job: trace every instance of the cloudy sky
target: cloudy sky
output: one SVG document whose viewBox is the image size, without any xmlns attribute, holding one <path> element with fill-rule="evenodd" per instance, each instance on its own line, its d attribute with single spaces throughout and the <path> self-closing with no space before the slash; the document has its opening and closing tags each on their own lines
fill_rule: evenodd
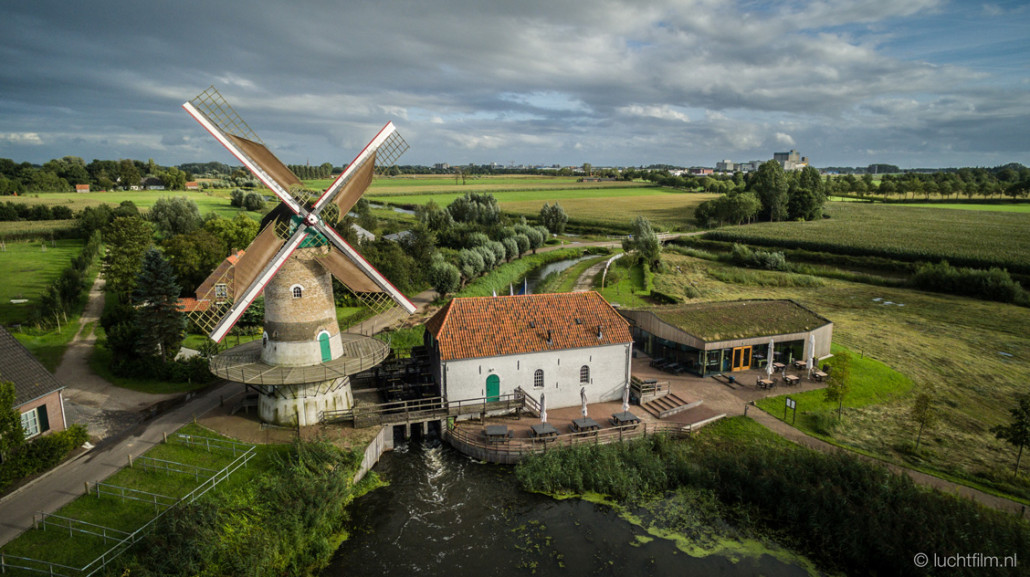
<svg viewBox="0 0 1030 577">
<path fill-rule="evenodd" d="M 903 167 L 988 166 L 1030 160 L 1030 6 L 1023 0 L 984 3 L 953 0 L 824 0 L 780 2 L 757 0 L 456 0 L 298 1 L 242 0 L 5 0 L 0 7 L 0 157 L 38 163 L 69 154 L 89 159 L 153 158 L 160 164 L 233 159 L 180 108 L 182 103 L 214 84 L 285 163 L 347 163 L 386 120 L 394 120 L 411 147 L 401 163 L 479 163 L 633 165 L 656 163 L 711 166 L 720 159 L 761 160 L 794 147 L 818 166 L 893 163 Z"/>
</svg>

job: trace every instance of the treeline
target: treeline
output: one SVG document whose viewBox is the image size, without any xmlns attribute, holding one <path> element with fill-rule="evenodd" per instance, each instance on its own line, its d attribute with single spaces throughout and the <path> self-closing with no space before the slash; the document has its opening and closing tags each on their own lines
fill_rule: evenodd
<svg viewBox="0 0 1030 577">
<path fill-rule="evenodd" d="M 899 174 L 883 174 L 877 184 L 873 175 L 868 173 L 860 177 L 852 175 L 826 179 L 826 190 L 828 194 L 855 195 L 859 197 L 880 197 L 885 200 L 909 198 L 914 199 L 921 197 L 925 199 L 938 196 L 950 199 L 963 197 L 967 199 L 1005 196 L 1013 199 L 1030 197 L 1030 169 L 1018 163 L 1013 163 L 993 168 L 970 168 L 946 169 L 930 173 L 910 172 Z"/>
<path fill-rule="evenodd" d="M 710 227 L 722 224 L 741 224 L 756 221 L 811 220 L 822 217 L 822 211 L 826 198 L 825 187 L 819 172 L 810 166 L 798 171 L 785 172 L 777 161 L 768 161 L 760 166 L 758 170 L 739 178 L 735 175 L 732 181 L 733 187 L 721 197 L 701 203 L 695 211 L 695 219 L 702 227 Z"/>
<path fill-rule="evenodd" d="M 50 206 L 45 204 L 37 204 L 29 205 L 7 201 L 0 205 L 0 221 L 6 222 L 29 221 L 69 220 L 74 218 L 74 213 L 69 207 L 61 205 Z"/>
<path fill-rule="evenodd" d="M 78 184 L 89 184 L 91 188 L 109 190 L 117 188 L 127 189 L 140 185 L 144 177 L 153 178 L 169 189 L 183 189 L 186 181 L 193 179 L 191 175 L 175 167 L 161 167 L 151 159 L 146 162 L 127 159 L 117 160 L 94 160 L 88 164 L 80 157 L 66 156 L 59 159 L 52 159 L 41 166 L 25 162 L 19 164 L 10 159 L 0 158 L 0 195 L 7 195 L 37 192 L 70 192 Z"/>
<path fill-rule="evenodd" d="M 297 177 L 304 180 L 321 179 L 326 179 L 331 178 L 334 173 L 334 166 L 327 162 L 320 165 L 313 166 L 308 164 L 304 165 L 296 165 L 292 164 L 287 166 Z M 337 172 L 343 172 L 341 170 Z"/>
<path fill-rule="evenodd" d="M 125 573 L 137 576 L 246 575 L 250 576 L 315 575 L 328 565 L 341 539 L 347 514 L 346 508 L 356 494 L 351 480 L 359 464 L 356 455 L 339 449 L 326 442 L 298 442 L 284 451 L 272 453 L 270 470 L 251 481 L 246 490 L 216 490 L 193 504 L 170 511 L 131 554 L 119 562 Z"/>
<path fill-rule="evenodd" d="M 677 442 L 658 436 L 632 442 L 607 445 L 584 445 L 552 451 L 527 458 L 518 465 L 515 473 L 526 490 L 552 493 L 593 491 L 611 496 L 631 507 L 685 488 L 714 495 L 718 503 L 708 522 L 727 522 L 740 529 L 755 529 L 775 536 L 831 572 L 867 575 L 923 575 L 925 570 L 912 563 L 916 553 L 945 556 L 975 552 L 990 556 L 1025 558 L 1030 554 L 1030 525 L 1020 519 L 981 506 L 968 500 L 916 486 L 909 476 L 890 473 L 886 468 L 859 460 L 843 452 L 825 454 L 797 447 L 752 442 L 748 439 L 716 439 L 705 442 Z M 983 569 L 959 566 L 948 571 L 958 575 L 979 575 Z M 1021 575 L 1020 568 L 991 568 L 1001 575 Z"/>
</svg>

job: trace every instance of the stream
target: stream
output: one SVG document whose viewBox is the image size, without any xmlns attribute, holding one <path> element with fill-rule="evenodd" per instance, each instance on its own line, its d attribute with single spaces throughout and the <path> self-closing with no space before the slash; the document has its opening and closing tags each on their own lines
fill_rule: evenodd
<svg viewBox="0 0 1030 577">
<path fill-rule="evenodd" d="M 701 575 L 789 577 L 810 575 L 802 565 L 787 563 L 767 554 L 736 559 L 717 554 L 697 559 L 680 551 L 672 541 L 651 538 L 643 529 L 626 521 L 610 507 L 576 499 L 558 500 L 521 491 L 510 466 L 483 464 L 468 458 L 435 439 L 399 444 L 396 450 L 385 454 L 375 470 L 389 484 L 355 500 L 350 506 L 349 539 L 343 543 L 322 577 L 409 577 L 413 575 L 489 576 L 504 575 L 678 576 Z"/>
</svg>

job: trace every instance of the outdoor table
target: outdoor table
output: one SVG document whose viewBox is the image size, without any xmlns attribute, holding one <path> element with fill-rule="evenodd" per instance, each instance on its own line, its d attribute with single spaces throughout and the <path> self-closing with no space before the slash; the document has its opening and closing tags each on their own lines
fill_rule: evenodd
<svg viewBox="0 0 1030 577">
<path fill-rule="evenodd" d="M 535 424 L 530 427 L 534 437 L 553 437 L 558 435 L 558 430 L 549 423 L 542 423 L 538 424 Z"/>
<path fill-rule="evenodd" d="M 572 420 L 572 428 L 574 432 L 581 432 L 596 431 L 600 429 L 599 424 L 591 418 L 588 417 Z"/>
<path fill-rule="evenodd" d="M 772 388 L 775 382 L 770 379 L 759 379 L 758 382 L 759 387 L 765 389 Z"/>
<path fill-rule="evenodd" d="M 800 377 L 792 375 L 785 375 L 784 378 L 785 383 L 789 385 L 797 385 L 800 381 Z"/>
<path fill-rule="evenodd" d="M 782 371 L 786 366 L 785 364 L 778 362 L 774 362 L 773 365 L 775 371 Z"/>
<path fill-rule="evenodd" d="M 488 441 L 495 442 L 502 441 L 508 438 L 509 431 L 506 425 L 488 425 L 483 429 Z"/>
<path fill-rule="evenodd" d="M 812 373 L 812 376 L 815 380 L 820 381 L 824 380 L 828 375 L 825 372 L 817 370 Z"/>
<path fill-rule="evenodd" d="M 806 370 L 808 365 L 807 361 L 799 360 L 794 362 L 795 367 L 800 370 Z"/>
<path fill-rule="evenodd" d="M 634 425 L 639 423 L 640 419 L 629 411 L 612 414 L 611 420 L 612 424 L 617 426 Z"/>
</svg>

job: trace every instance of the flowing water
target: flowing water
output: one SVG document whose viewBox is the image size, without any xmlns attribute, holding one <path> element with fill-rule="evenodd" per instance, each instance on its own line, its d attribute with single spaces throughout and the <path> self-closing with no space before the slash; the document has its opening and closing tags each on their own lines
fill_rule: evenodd
<svg viewBox="0 0 1030 577">
<path fill-rule="evenodd" d="M 528 288 L 528 293 L 533 294 L 537 285 L 549 275 L 567 270 L 577 263 L 587 259 L 595 257 L 597 255 L 585 255 L 577 258 L 559 261 L 547 264 L 536 268 L 527 273 L 527 276 L 513 287 L 515 294 L 523 294 L 524 288 Z M 499 290 L 498 294 L 502 294 Z"/>
<path fill-rule="evenodd" d="M 511 467 L 477 463 L 436 440 L 414 441 L 384 455 L 375 471 L 390 484 L 355 500 L 350 508 L 349 539 L 343 544 L 322 577 L 409 577 L 413 575 L 484 576 L 507 575 L 674 576 L 707 575 L 788 577 L 809 575 L 805 568 L 765 555 L 734 560 L 724 556 L 691 557 L 678 550 L 671 541 L 650 538 L 644 530 L 620 518 L 611 508 L 576 499 L 560 500 L 520 491 Z"/>
</svg>

